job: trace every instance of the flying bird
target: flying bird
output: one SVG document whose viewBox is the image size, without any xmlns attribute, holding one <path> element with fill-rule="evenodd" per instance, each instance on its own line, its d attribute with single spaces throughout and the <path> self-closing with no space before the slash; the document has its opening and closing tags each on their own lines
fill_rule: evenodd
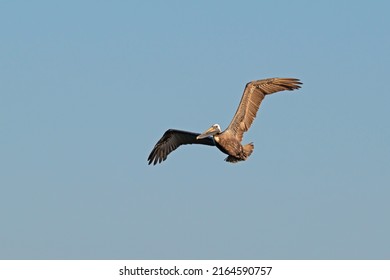
<svg viewBox="0 0 390 280">
<path fill-rule="evenodd" d="M 216 146 L 219 150 L 228 155 L 224 161 L 235 163 L 241 161 L 245 161 L 252 153 L 254 149 L 253 143 L 242 145 L 243 134 L 248 131 L 255 118 L 261 103 L 265 96 L 277 92 L 287 90 L 291 91 L 300 88 L 301 83 L 299 79 L 291 78 L 269 78 L 250 82 L 246 84 L 240 103 L 234 116 L 228 127 L 223 132 L 218 124 L 213 125 L 203 133 L 197 133 L 173 129 L 167 130 L 161 138 L 155 145 L 148 158 L 148 164 L 156 164 L 166 160 L 168 155 L 180 146 L 188 144 L 199 144 L 211 146 Z"/>
</svg>

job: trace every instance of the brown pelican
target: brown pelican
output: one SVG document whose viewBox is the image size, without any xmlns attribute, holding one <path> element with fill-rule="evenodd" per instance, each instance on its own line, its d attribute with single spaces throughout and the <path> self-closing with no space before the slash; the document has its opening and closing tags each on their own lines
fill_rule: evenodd
<svg viewBox="0 0 390 280">
<path fill-rule="evenodd" d="M 237 110 L 229 126 L 223 132 L 218 124 L 214 124 L 207 130 L 201 134 L 190 132 L 172 129 L 167 130 L 159 141 L 155 145 L 148 158 L 149 165 L 159 163 L 165 160 L 169 154 L 181 145 L 190 144 L 200 144 L 212 146 L 216 146 L 224 153 L 228 155 L 225 161 L 233 163 L 240 161 L 244 161 L 250 156 L 254 148 L 253 142 L 242 146 L 241 142 L 244 132 L 248 131 L 255 117 L 261 103 L 266 95 L 281 91 L 299 89 L 302 83 L 298 79 L 290 78 L 271 78 L 254 81 L 247 83 Z"/>
</svg>

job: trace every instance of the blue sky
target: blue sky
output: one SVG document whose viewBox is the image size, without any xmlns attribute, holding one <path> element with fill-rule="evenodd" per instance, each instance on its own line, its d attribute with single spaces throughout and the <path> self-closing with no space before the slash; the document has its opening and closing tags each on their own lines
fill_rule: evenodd
<svg viewBox="0 0 390 280">
<path fill-rule="evenodd" d="M 180 1 L 1 1 L 0 6 L 0 171 L 0 215 L 2 226 L 0 233 L 0 259 L 390 259 L 390 211 L 390 120 L 388 87 L 390 56 L 390 37 L 388 33 L 390 4 L 385 1 L 194 1 L 187 3 Z M 304 84 L 300 91 L 279 93 L 266 98 L 252 127 L 244 137 L 244 143 L 254 142 L 255 150 L 246 162 L 233 165 L 224 162 L 225 155 L 213 147 L 189 146 L 178 148 L 161 166 L 147 166 L 147 155 L 167 128 L 174 128 L 200 132 L 217 122 L 225 129 L 233 116 L 247 81 L 277 76 L 300 78 Z"/>
</svg>

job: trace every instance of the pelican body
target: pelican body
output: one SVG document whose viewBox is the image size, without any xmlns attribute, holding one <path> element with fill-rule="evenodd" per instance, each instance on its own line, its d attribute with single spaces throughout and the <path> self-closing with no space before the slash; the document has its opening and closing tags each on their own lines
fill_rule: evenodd
<svg viewBox="0 0 390 280">
<path fill-rule="evenodd" d="M 228 127 L 223 132 L 218 124 L 214 124 L 202 134 L 172 129 L 167 130 L 159 141 L 155 145 L 148 158 L 149 165 L 153 163 L 154 165 L 167 159 L 167 156 L 181 145 L 190 144 L 199 144 L 212 146 L 216 146 L 219 150 L 228 155 L 224 161 L 234 163 L 246 160 L 252 153 L 254 149 L 253 142 L 242 146 L 241 142 L 244 134 L 250 127 L 255 118 L 261 103 L 265 96 L 277 92 L 286 90 L 291 91 L 300 88 L 301 83 L 298 79 L 292 78 L 272 78 L 254 81 L 246 84 L 240 103 L 234 116 Z"/>
<path fill-rule="evenodd" d="M 254 147 L 253 143 L 250 143 L 243 146 L 238 139 L 234 136 L 230 130 L 221 131 L 219 124 L 215 124 L 203 133 L 197 136 L 196 139 L 202 139 L 207 137 L 212 136 L 215 144 L 218 149 L 229 156 L 224 160 L 234 163 L 239 161 L 243 161 L 247 159 L 253 151 Z"/>
</svg>

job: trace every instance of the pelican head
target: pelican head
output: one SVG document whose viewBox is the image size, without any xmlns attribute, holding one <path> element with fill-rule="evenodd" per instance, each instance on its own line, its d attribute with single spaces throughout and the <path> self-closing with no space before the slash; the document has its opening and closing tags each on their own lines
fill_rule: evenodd
<svg viewBox="0 0 390 280">
<path fill-rule="evenodd" d="M 196 137 L 196 139 L 201 139 L 206 138 L 206 137 L 215 135 L 219 133 L 221 133 L 221 129 L 219 125 L 220 124 L 214 124 L 208 129 L 204 132 Z"/>
</svg>

